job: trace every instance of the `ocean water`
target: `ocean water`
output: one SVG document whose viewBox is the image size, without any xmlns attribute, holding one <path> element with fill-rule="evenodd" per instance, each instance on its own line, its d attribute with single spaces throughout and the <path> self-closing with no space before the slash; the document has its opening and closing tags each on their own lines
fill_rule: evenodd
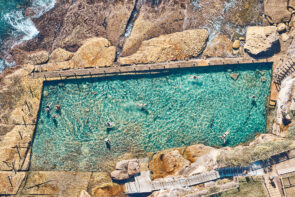
<svg viewBox="0 0 295 197">
<path fill-rule="evenodd" d="M 11 39 L 15 40 L 13 44 L 18 44 L 25 40 L 29 40 L 35 37 L 39 32 L 32 21 L 32 18 L 37 18 L 54 7 L 56 0 L 0 0 L 0 45 L 2 46 L 4 39 Z M 15 65 L 12 63 L 8 63 L 0 56 L 0 73 L 6 66 L 10 66 Z M 31 17 L 25 17 L 25 9 L 28 7 L 32 7 L 34 11 L 35 15 Z"/>
<path fill-rule="evenodd" d="M 263 133 L 266 129 L 266 101 L 270 92 L 271 70 L 272 64 L 249 64 L 245 65 L 220 66 L 186 69 L 178 69 L 164 73 L 156 74 L 133 75 L 73 80 L 44 82 L 43 93 L 35 135 L 32 147 L 31 170 L 68 170 L 97 171 L 104 170 L 106 163 L 127 152 L 138 154 L 175 147 L 179 147 L 199 143 L 216 146 L 233 146 L 253 139 L 257 133 Z M 220 138 L 225 131 L 230 131 L 225 142 Z M 50 104 L 50 113 L 45 112 L 46 104 Z M 54 110 L 57 104 L 61 105 L 60 111 Z M 112 128 L 107 128 L 106 123 L 110 123 Z M 234 75 L 238 76 L 236 80 L 231 77 Z M 109 138 L 109 145 L 104 141 Z M 192 76 L 199 76 L 195 80 Z"/>
</svg>

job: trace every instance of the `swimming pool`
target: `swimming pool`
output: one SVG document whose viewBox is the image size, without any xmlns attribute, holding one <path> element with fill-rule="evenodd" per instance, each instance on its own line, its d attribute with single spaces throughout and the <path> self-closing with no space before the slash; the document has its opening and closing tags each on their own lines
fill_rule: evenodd
<svg viewBox="0 0 295 197">
<path fill-rule="evenodd" d="M 103 170 L 105 163 L 127 152 L 142 154 L 148 152 L 200 143 L 217 146 L 233 146 L 253 139 L 256 134 L 266 131 L 266 102 L 270 89 L 272 63 L 260 63 L 258 64 L 230 65 L 171 70 L 166 72 L 156 74 L 128 75 L 59 81 L 48 81 L 44 82 L 42 99 L 32 149 L 31 170 L 65 170 L 98 171 Z M 226 131 L 230 131 L 225 142 L 220 138 Z M 46 112 L 46 105 L 50 105 L 50 113 Z M 55 109 L 55 105 L 61 105 L 60 111 Z M 108 144 L 104 141 L 108 139 Z"/>
</svg>

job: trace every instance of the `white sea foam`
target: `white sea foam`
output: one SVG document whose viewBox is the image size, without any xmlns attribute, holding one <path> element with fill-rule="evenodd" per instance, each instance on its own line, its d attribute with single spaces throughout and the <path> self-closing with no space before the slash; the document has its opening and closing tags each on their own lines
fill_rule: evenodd
<svg viewBox="0 0 295 197">
<path fill-rule="evenodd" d="M 4 15 L 4 19 L 13 27 L 14 31 L 12 32 L 13 34 L 12 36 L 16 37 L 22 35 L 24 35 L 23 36 L 20 41 L 19 40 L 16 44 L 25 40 L 28 40 L 34 38 L 39 32 L 30 18 L 26 18 L 22 12 L 23 11 L 18 11 L 14 12 L 10 12 Z"/>
<path fill-rule="evenodd" d="M 35 26 L 31 18 L 29 17 L 25 17 L 23 11 L 19 10 L 17 11 L 12 11 L 5 14 L 3 18 L 12 28 L 11 36 L 16 39 L 20 38 L 19 40 L 14 43 L 14 45 L 19 44 L 24 41 L 32 39 L 39 34 L 38 30 Z M 32 7 L 34 11 L 35 15 L 31 17 L 33 18 L 38 18 L 53 8 L 56 2 L 56 0 L 33 0 L 32 3 Z M 5 68 L 6 67 L 11 66 L 15 64 L 16 63 L 8 64 L 5 60 L 1 59 L 0 60 L 0 74 Z"/>
<path fill-rule="evenodd" d="M 32 2 L 32 6 L 35 12 L 35 16 L 34 14 L 33 18 L 38 18 L 53 8 L 56 2 L 56 0 L 35 0 Z"/>
</svg>

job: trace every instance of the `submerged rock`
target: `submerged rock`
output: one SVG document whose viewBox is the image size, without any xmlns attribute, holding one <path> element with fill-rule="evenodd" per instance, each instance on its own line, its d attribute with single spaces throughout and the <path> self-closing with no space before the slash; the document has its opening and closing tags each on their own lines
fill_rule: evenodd
<svg viewBox="0 0 295 197">
<path fill-rule="evenodd" d="M 239 77 L 239 73 L 231 73 L 230 76 L 232 79 L 236 81 L 238 78 Z"/>
<path fill-rule="evenodd" d="M 275 26 L 266 26 L 264 27 L 255 26 L 251 27 L 248 27 L 246 35 L 246 38 L 245 51 L 254 56 L 266 54 L 270 55 L 274 53 L 275 51 L 274 47 L 275 48 L 277 48 L 276 44 L 279 44 L 279 35 Z"/>
<path fill-rule="evenodd" d="M 208 38 L 208 31 L 204 29 L 197 29 L 195 30 L 190 30 L 164 35 L 145 41 L 143 41 L 140 47 L 136 53 L 130 56 L 120 58 L 119 61 L 122 64 L 130 64 L 149 63 L 162 62 L 174 60 L 183 60 L 187 58 L 199 56 L 198 55 L 202 52 L 206 45 L 206 42 Z"/>
</svg>

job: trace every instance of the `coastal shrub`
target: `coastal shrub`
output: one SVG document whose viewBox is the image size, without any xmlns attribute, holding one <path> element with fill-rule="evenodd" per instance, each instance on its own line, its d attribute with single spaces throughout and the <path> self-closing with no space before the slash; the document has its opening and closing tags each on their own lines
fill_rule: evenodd
<svg viewBox="0 0 295 197">
<path fill-rule="evenodd" d="M 217 158 L 217 163 L 218 163 L 220 167 L 233 166 L 245 166 L 249 165 L 253 162 L 259 160 L 265 160 L 269 158 L 271 156 L 289 149 L 291 144 L 291 140 L 282 140 L 278 141 L 267 142 L 259 144 L 258 144 L 254 146 L 240 147 L 238 147 L 232 150 L 227 150 L 221 151 L 221 152 Z"/>
</svg>

